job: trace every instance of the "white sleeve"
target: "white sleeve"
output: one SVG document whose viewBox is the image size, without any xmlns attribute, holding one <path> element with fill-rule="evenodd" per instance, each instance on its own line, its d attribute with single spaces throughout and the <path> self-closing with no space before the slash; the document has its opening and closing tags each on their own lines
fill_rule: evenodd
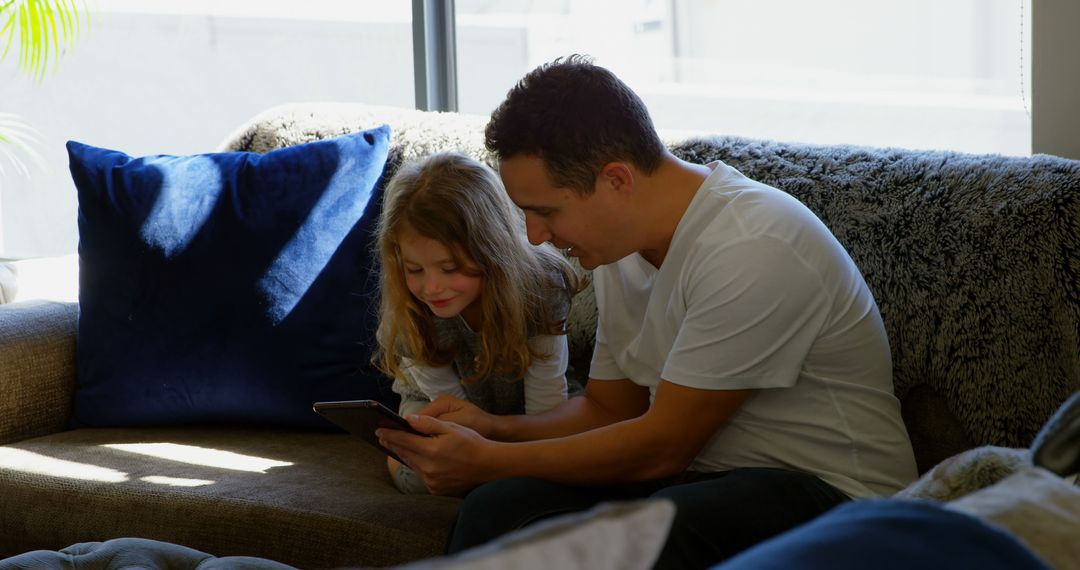
<svg viewBox="0 0 1080 570">
<path fill-rule="evenodd" d="M 593 271 L 593 278 L 595 302 L 598 309 L 597 322 L 594 335 L 593 352 L 588 373 L 588 379 L 611 380 L 625 379 L 629 376 L 622 371 L 610 349 L 602 326 L 607 299 L 604 281 L 604 267 L 600 267 Z"/>
<path fill-rule="evenodd" d="M 568 388 L 565 374 L 568 364 L 568 343 L 566 335 L 541 335 L 529 339 L 529 346 L 536 353 L 547 355 L 547 358 L 535 358 L 523 377 L 526 414 L 533 415 L 549 410 L 567 399 Z"/>
<path fill-rule="evenodd" d="M 429 399 L 434 400 L 437 396 L 445 394 L 466 400 L 466 395 L 459 378 L 450 365 L 442 367 L 433 367 L 418 365 L 408 358 L 402 358 L 402 367 Z"/>
</svg>

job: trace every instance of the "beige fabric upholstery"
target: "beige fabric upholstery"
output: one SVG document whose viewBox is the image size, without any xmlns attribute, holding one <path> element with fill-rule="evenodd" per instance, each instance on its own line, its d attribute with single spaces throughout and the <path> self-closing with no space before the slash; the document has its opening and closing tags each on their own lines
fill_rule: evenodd
<svg viewBox="0 0 1080 570">
<path fill-rule="evenodd" d="M 36 301 L 0 306 L 0 444 L 55 432 L 62 429 L 68 417 L 76 379 L 75 336 L 77 304 Z"/>
<path fill-rule="evenodd" d="M 459 499 L 402 495 L 392 486 L 381 455 L 368 445 L 349 435 L 245 428 L 143 428 L 77 429 L 0 447 L 0 529 L 0 558 L 35 549 L 56 550 L 78 543 L 130 536 L 176 543 L 219 556 L 257 556 L 304 568 L 365 564 L 384 566 L 441 554 Z"/>
</svg>

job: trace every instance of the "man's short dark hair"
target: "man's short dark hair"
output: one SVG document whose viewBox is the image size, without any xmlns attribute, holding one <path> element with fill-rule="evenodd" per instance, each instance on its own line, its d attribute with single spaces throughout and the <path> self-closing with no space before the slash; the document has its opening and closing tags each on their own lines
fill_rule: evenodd
<svg viewBox="0 0 1080 570">
<path fill-rule="evenodd" d="M 636 94 L 610 71 L 593 63 L 592 57 L 572 55 L 542 65 L 527 74 L 510 90 L 506 98 L 493 113 L 485 131 L 485 146 L 501 160 L 525 154 L 542 158 L 555 186 L 573 189 L 583 195 L 591 193 L 602 166 L 613 161 L 625 161 L 649 175 L 659 167 L 665 150 L 644 104 Z"/>
</svg>

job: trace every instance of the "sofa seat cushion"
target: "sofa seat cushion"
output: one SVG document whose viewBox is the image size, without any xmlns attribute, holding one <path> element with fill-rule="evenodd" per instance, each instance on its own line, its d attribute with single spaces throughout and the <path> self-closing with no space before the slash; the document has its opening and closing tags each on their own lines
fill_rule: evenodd
<svg viewBox="0 0 1080 570">
<path fill-rule="evenodd" d="M 219 556 L 249 556 L 265 558 L 299 567 L 384 566 L 442 554 L 459 499 L 401 495 L 390 482 L 382 454 L 350 435 L 253 428 L 208 428 L 84 428 L 0 446 L 0 528 L 0 558 L 36 549 L 57 550 L 75 543 L 101 541 L 119 537 L 140 537 L 180 544 Z"/>
</svg>

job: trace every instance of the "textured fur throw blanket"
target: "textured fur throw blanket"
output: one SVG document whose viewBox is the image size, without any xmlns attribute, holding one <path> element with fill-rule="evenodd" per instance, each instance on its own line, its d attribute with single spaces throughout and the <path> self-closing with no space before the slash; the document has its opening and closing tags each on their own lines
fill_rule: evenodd
<svg viewBox="0 0 1080 570">
<path fill-rule="evenodd" d="M 716 137 L 677 145 L 675 152 L 692 161 L 724 160 L 749 176 L 789 192 L 811 207 L 845 246 L 865 276 L 880 308 L 890 338 L 898 396 L 924 382 L 943 395 L 976 443 L 1027 448 L 1044 421 L 1080 384 L 1080 163 L 1043 155 L 1029 158 L 835 146 L 812 146 Z"/>
<path fill-rule="evenodd" d="M 701 164 L 720 159 L 751 177 L 785 190 L 810 206 L 846 247 L 865 276 L 880 307 L 891 343 L 896 390 L 901 399 L 915 387 L 928 387 L 943 399 L 973 444 L 1026 447 L 1057 406 L 1080 387 L 1080 163 L 1043 155 L 1027 158 L 843 146 L 818 146 L 726 137 L 668 142 L 675 155 Z M 268 110 L 234 133 L 223 145 L 224 150 L 264 151 L 387 124 L 393 129 L 394 161 L 455 148 L 491 163 L 482 143 L 483 117 L 413 111 L 387 107 L 327 103 L 287 105 Z M 572 312 L 571 345 L 579 362 L 587 362 L 595 316 L 589 291 L 579 297 Z"/>
</svg>

